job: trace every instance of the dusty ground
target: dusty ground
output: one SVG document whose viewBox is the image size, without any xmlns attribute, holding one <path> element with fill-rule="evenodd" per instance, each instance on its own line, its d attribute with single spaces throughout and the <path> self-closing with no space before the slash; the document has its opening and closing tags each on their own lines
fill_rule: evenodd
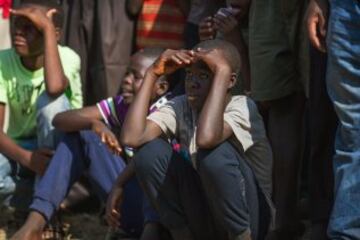
<svg viewBox="0 0 360 240">
<path fill-rule="evenodd" d="M 76 213 L 72 213 L 62 214 L 62 220 L 65 224 L 69 226 L 66 230 L 67 234 L 65 240 L 104 240 L 108 229 L 103 219 L 99 215 L 100 210 L 97 206 L 95 210 L 91 213 L 84 213 L 89 211 L 89 209 Z M 21 224 L 14 216 L 14 214 L 0 207 L 0 240 L 5 240 L 12 236 L 13 233 L 18 229 Z M 304 235 L 300 240 L 309 240 L 309 223 L 306 221 L 304 221 L 306 227 L 306 231 Z"/>
<path fill-rule="evenodd" d="M 77 214 L 69 214 L 63 215 L 63 221 L 65 225 L 70 226 L 66 230 L 66 240 L 99 240 L 104 239 L 107 232 L 107 228 L 101 220 L 99 216 L 96 214 L 75 213 Z M 18 228 L 19 223 L 17 223 L 12 215 L 5 211 L 0 211 L 0 240 L 5 240 L 12 236 L 12 235 Z"/>
</svg>

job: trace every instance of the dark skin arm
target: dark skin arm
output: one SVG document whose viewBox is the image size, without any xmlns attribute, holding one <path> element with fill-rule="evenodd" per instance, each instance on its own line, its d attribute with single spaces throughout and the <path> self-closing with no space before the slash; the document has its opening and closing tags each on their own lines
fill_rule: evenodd
<svg viewBox="0 0 360 240">
<path fill-rule="evenodd" d="M 71 110 L 60 113 L 55 116 L 53 120 L 53 124 L 56 128 L 61 130 L 65 132 L 74 132 L 82 130 L 93 130 L 110 149 L 113 153 L 117 154 L 121 154 L 122 150 L 118 141 L 116 137 L 101 120 L 102 120 L 101 114 L 97 106 L 89 106 L 81 109 Z"/>
<path fill-rule="evenodd" d="M 55 127 L 60 130 L 66 132 L 73 132 L 81 130 L 91 129 L 94 123 L 94 122 L 101 121 L 102 117 L 100 112 L 97 107 L 98 106 L 88 106 L 90 107 L 85 107 L 81 109 L 78 109 L 66 111 L 58 114 L 54 117 L 53 122 L 54 127 Z"/>
<path fill-rule="evenodd" d="M 123 172 L 119 175 L 114 185 L 110 194 L 109 195 L 106 206 L 106 218 L 109 225 L 114 228 L 118 228 L 120 225 L 120 219 L 121 215 L 120 211 L 120 207 L 123 200 L 124 193 L 123 192 L 123 188 L 128 181 L 134 176 L 135 176 L 135 166 L 134 161 L 130 161 L 130 162 L 126 167 Z"/>
<path fill-rule="evenodd" d="M 174 71 L 191 63 L 194 58 L 192 51 L 182 50 L 177 51 L 175 50 L 166 50 L 160 57 L 147 71 L 142 85 L 134 101 L 131 105 L 126 117 L 121 133 L 120 140 L 122 144 L 130 147 L 137 148 L 145 143 L 158 137 L 162 134 L 162 131 L 158 125 L 146 119 L 147 118 L 149 106 L 154 85 L 156 81 L 159 77 L 173 73 Z"/>
<path fill-rule="evenodd" d="M 48 93 L 48 95 L 55 98 L 63 94 L 66 89 L 68 85 L 68 80 L 64 73 L 61 62 L 60 57 L 58 50 L 57 35 L 56 29 L 52 21 L 52 16 L 56 14 L 56 10 L 52 9 L 46 12 L 39 8 L 29 7 L 12 10 L 11 9 L 11 13 L 16 16 L 20 16 L 28 18 L 43 35 L 44 37 L 44 72 L 46 92 Z"/>
<path fill-rule="evenodd" d="M 215 49 L 210 51 L 200 51 L 196 54 L 198 58 L 206 63 L 214 74 L 214 78 L 210 90 L 200 114 L 197 126 L 197 134 L 196 143 L 199 148 L 208 149 L 213 148 L 232 136 L 233 132 L 231 128 L 224 120 L 224 112 L 227 104 L 230 100 L 229 90 L 235 82 L 235 76 L 231 71 L 230 66 L 226 61 L 222 54 L 219 50 Z"/>
</svg>

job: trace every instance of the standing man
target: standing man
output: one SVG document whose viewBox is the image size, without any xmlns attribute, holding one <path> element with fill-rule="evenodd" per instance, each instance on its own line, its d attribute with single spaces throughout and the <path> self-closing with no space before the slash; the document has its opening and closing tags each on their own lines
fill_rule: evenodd
<svg viewBox="0 0 360 240">
<path fill-rule="evenodd" d="M 295 0 L 257 0 L 251 2 L 249 17 L 249 54 L 251 78 L 251 95 L 257 102 L 265 122 L 269 139 L 272 146 L 274 156 L 273 177 L 273 199 L 277 209 L 275 230 L 271 234 L 270 239 L 283 240 L 292 240 L 297 238 L 298 232 L 298 218 L 297 207 L 299 187 L 299 178 L 303 149 L 303 119 L 306 89 L 308 81 L 308 46 L 303 26 L 303 22 L 307 1 Z"/>
<path fill-rule="evenodd" d="M 317 13 L 308 23 L 308 29 L 311 43 L 319 50 L 328 53 L 327 87 L 330 98 L 335 108 L 336 113 L 339 119 L 339 123 L 335 143 L 334 169 L 335 179 L 335 195 L 334 204 L 328 230 L 328 236 L 332 239 L 360 239 L 360 230 L 359 226 L 360 214 L 359 201 L 360 203 L 360 175 L 359 171 L 360 163 L 360 97 L 359 89 L 360 85 L 360 47 L 359 43 L 360 39 L 360 1 L 354 0 L 312 0 L 310 3 Z"/>
</svg>

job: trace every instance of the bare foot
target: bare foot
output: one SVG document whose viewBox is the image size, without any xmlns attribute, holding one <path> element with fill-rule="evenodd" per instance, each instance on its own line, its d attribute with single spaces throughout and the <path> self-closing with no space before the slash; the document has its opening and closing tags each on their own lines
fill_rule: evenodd
<svg viewBox="0 0 360 240">
<path fill-rule="evenodd" d="M 31 212 L 28 217 L 25 224 L 20 228 L 11 239 L 12 240 L 42 240 L 42 232 L 46 222 L 45 218 L 40 214 L 37 212 Z"/>
<path fill-rule="evenodd" d="M 42 232 L 31 231 L 24 226 L 17 232 L 16 232 L 14 236 L 12 236 L 10 240 L 42 240 Z"/>
</svg>

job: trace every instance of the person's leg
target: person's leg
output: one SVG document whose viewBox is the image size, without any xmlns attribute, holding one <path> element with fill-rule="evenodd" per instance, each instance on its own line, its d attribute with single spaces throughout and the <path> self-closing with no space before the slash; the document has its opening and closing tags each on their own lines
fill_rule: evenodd
<svg viewBox="0 0 360 240">
<path fill-rule="evenodd" d="M 12 169 L 10 162 L 10 160 L 6 157 L 4 155 L 0 154 L 0 205 L 1 205 L 3 200 L 8 196 L 15 191 L 16 185 L 14 179 L 11 177 Z"/>
<path fill-rule="evenodd" d="M 55 149 L 57 144 L 63 136 L 57 131 L 56 131 L 52 124 L 52 121 L 56 114 L 70 109 L 70 105 L 68 99 L 64 94 L 55 99 L 50 97 L 46 93 L 42 93 L 38 98 L 36 108 L 37 106 L 37 133 L 38 147 L 43 147 L 53 149 Z"/>
<path fill-rule="evenodd" d="M 226 239 L 226 237 L 217 235 L 216 230 L 217 227 L 214 222 L 209 210 L 207 201 L 203 193 L 200 179 L 196 171 L 189 162 L 181 158 L 178 154 L 174 152 L 169 144 L 165 141 L 160 139 L 156 139 L 142 146 L 136 154 L 134 158 L 136 169 L 136 173 L 139 181 L 153 206 L 155 206 L 160 217 L 160 221 L 165 227 L 169 229 L 175 239 Z"/>
<path fill-rule="evenodd" d="M 299 176 L 300 172 L 303 146 L 303 117 L 305 98 L 301 93 L 295 94 L 276 100 L 270 102 L 268 113 L 268 120 L 267 125 L 268 135 L 273 151 L 274 156 L 273 175 L 273 198 L 276 209 L 276 222 L 274 239 L 284 239 L 288 240 L 296 238 L 298 218 L 297 208 L 299 188 Z"/>
<path fill-rule="evenodd" d="M 339 124 L 336 136 L 335 145 L 335 154 L 333 163 L 335 178 L 335 195 L 334 204 L 329 224 L 328 233 L 330 239 L 342 239 L 347 240 L 360 238 L 360 173 L 359 175 L 360 164 L 360 62 L 359 58 L 360 54 L 360 45 L 358 44 L 360 40 L 360 2 L 352 0 L 334 1 L 330 2 L 330 11 L 329 26 L 327 36 L 328 62 L 327 79 L 327 87 L 330 98 L 334 105 L 336 113 L 339 119 Z"/>
<path fill-rule="evenodd" d="M 251 169 L 242 155 L 228 142 L 224 142 L 215 148 L 210 150 L 199 150 L 197 157 L 197 169 L 213 214 L 219 222 L 229 234 L 229 239 L 251 239 L 264 239 L 270 223 L 270 210 L 266 203 L 264 196 L 259 188 L 254 175 Z"/>
<path fill-rule="evenodd" d="M 36 186 L 35 192 L 33 196 L 33 201 L 30 207 L 31 212 L 26 223 L 16 236 L 20 239 L 26 239 L 21 237 L 26 236 L 29 232 L 41 229 L 45 226 L 46 222 L 50 220 L 55 210 L 57 209 L 72 185 L 86 170 L 90 169 L 90 175 L 95 178 L 102 178 L 99 180 L 95 181 L 99 191 L 99 195 L 105 199 L 107 194 L 111 188 L 112 182 L 114 182 L 118 174 L 125 165 L 121 158 L 114 157 L 107 149 L 107 148 L 101 141 L 97 135 L 89 131 L 73 133 L 66 134 L 64 138 L 58 146 L 44 176 L 40 178 Z M 98 173 L 95 174 L 95 168 Z M 96 162 L 101 162 L 101 164 L 95 163 Z"/>
<path fill-rule="evenodd" d="M 326 66 L 327 56 L 312 48 L 311 55 L 311 70 L 310 93 L 310 132 L 309 180 L 310 207 L 311 229 L 311 240 L 327 240 L 326 231 L 333 202 L 333 182 L 332 159 L 334 152 L 334 143 L 337 124 L 337 118 L 326 89 Z"/>
</svg>

